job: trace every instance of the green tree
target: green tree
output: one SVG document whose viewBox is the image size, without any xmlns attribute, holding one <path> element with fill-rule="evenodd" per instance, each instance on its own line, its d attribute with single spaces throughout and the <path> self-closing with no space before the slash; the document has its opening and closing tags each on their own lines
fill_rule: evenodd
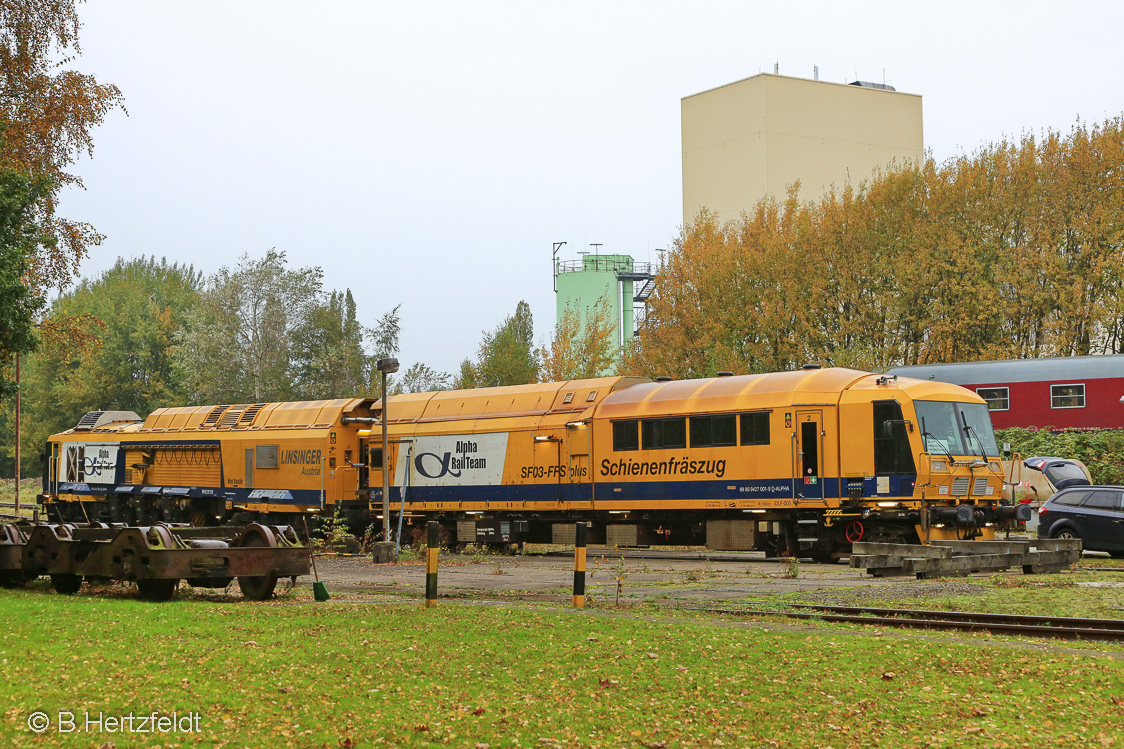
<svg viewBox="0 0 1124 749">
<path fill-rule="evenodd" d="M 62 342 L 47 342 L 35 355 L 26 358 L 23 370 L 23 456 L 38 454 L 47 435 L 72 427 L 85 412 L 98 409 L 135 411 L 143 417 L 158 407 L 181 404 L 186 397 L 185 378 L 172 355 L 175 342 L 198 299 L 202 278 L 193 268 L 152 257 L 122 260 L 96 277 L 83 281 L 54 300 L 43 321 L 46 326 L 58 318 L 82 321 L 95 346 L 70 346 Z M 0 443 L 11 445 L 13 411 L 6 407 L 0 426 Z"/>
<path fill-rule="evenodd" d="M 244 253 L 235 268 L 223 267 L 210 278 L 180 340 L 177 357 L 188 377 L 191 402 L 199 404 L 286 401 L 299 393 L 295 378 L 299 350 L 295 342 L 313 334 L 315 319 L 321 305 L 322 271 L 318 266 L 289 270 L 284 252 L 271 249 L 261 259 L 254 259 Z"/>
<path fill-rule="evenodd" d="M 504 322 L 493 331 L 483 333 L 483 340 L 479 348 L 476 362 L 467 360 L 461 364 L 461 371 L 456 383 L 456 388 L 491 387 L 532 383 L 537 381 L 539 369 L 536 350 L 533 343 L 533 322 L 529 305 L 524 301 L 519 301 L 514 314 L 505 318 Z"/>
<path fill-rule="evenodd" d="M 288 268 L 285 253 L 272 249 L 258 260 L 244 254 L 233 269 L 225 267 L 210 278 L 177 348 L 177 361 L 188 374 L 189 401 L 196 404 L 286 401 L 354 397 L 378 397 L 382 379 L 375 366 L 377 359 L 397 354 L 400 332 L 399 305 L 380 317 L 372 329 L 361 325 L 351 291 L 323 293 L 320 267 Z"/>
<path fill-rule="evenodd" d="M 0 403 L 14 393 L 16 385 L 8 374 L 13 356 L 33 351 L 37 343 L 34 325 L 36 314 L 44 305 L 44 299 L 32 292 L 26 284 L 30 261 L 40 246 L 52 244 L 54 240 L 45 234 L 36 220 L 36 205 L 48 193 L 43 179 L 35 179 L 15 169 L 0 169 Z"/>
<path fill-rule="evenodd" d="M 391 394 L 416 393 L 450 390 L 452 378 L 448 373 L 439 372 L 420 362 L 415 362 L 400 377 Z"/>
<path fill-rule="evenodd" d="M 293 343 L 295 385 L 294 390 L 297 398 L 307 400 L 351 397 L 366 392 L 371 381 L 373 358 L 364 351 L 364 341 L 368 334 L 356 318 L 356 304 L 349 289 L 342 293 L 332 291 L 325 302 L 312 308 L 306 333 Z"/>
</svg>

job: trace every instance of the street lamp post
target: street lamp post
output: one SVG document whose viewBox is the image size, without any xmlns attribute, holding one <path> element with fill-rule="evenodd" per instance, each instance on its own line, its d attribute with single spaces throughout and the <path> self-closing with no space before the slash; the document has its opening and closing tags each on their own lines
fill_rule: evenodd
<svg viewBox="0 0 1124 749">
<path fill-rule="evenodd" d="M 382 412 L 381 416 L 382 430 L 382 464 L 383 524 L 383 543 L 390 543 L 390 527 L 389 464 L 388 421 L 387 417 L 388 411 L 387 375 L 398 372 L 400 362 L 395 358 L 382 358 L 375 363 L 382 376 Z"/>
</svg>

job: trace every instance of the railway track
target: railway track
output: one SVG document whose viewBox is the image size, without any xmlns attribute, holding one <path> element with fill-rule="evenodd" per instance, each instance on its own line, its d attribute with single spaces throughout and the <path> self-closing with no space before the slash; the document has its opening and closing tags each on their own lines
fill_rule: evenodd
<svg viewBox="0 0 1124 749">
<path fill-rule="evenodd" d="M 974 632 L 988 632 L 996 634 L 1064 639 L 1124 642 L 1124 620 L 1001 614 L 975 612 L 920 610 L 800 604 L 786 605 L 784 609 L 768 608 L 769 604 L 762 604 L 760 608 L 747 609 L 711 608 L 701 609 L 709 612 L 736 615 L 766 615 L 798 619 L 904 628 Z"/>
</svg>

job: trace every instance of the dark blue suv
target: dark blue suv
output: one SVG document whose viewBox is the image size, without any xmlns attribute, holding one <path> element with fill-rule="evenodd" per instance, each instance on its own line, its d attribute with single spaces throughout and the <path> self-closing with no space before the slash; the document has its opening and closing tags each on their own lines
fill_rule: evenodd
<svg viewBox="0 0 1124 749">
<path fill-rule="evenodd" d="M 1124 487 L 1083 485 L 1065 488 L 1052 495 L 1039 509 L 1038 538 L 1081 538 L 1083 549 L 1109 552 L 1113 558 L 1124 558 Z"/>
</svg>

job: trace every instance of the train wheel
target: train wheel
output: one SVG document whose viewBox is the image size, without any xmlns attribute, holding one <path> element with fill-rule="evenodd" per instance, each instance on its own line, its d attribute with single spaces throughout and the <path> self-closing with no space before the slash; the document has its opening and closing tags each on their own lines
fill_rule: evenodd
<svg viewBox="0 0 1124 749">
<path fill-rule="evenodd" d="M 265 600 L 272 596 L 276 586 L 278 578 L 274 575 L 264 575 L 262 576 L 238 576 L 238 582 L 243 596 L 251 600 L 260 601 Z M 246 529 L 239 545 L 243 547 L 277 547 L 277 540 L 273 533 L 265 526 L 253 524 Z"/>
<path fill-rule="evenodd" d="M 144 579 L 137 582 L 137 584 L 141 599 L 152 602 L 163 602 L 171 599 L 177 588 L 179 583 L 179 579 Z"/>
<path fill-rule="evenodd" d="M 853 520 L 846 527 L 844 533 L 846 540 L 852 544 L 862 540 L 865 530 L 863 524 L 857 520 Z"/>
<path fill-rule="evenodd" d="M 74 574 L 50 574 L 52 585 L 56 592 L 66 595 L 72 595 L 78 592 L 82 583 L 82 576 Z"/>
</svg>

